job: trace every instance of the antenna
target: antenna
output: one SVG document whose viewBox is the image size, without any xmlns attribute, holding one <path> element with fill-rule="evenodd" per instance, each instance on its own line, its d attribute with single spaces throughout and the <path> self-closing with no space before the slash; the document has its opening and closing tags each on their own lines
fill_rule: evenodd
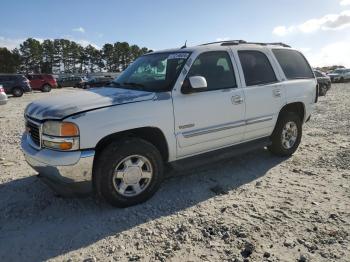
<svg viewBox="0 0 350 262">
<path fill-rule="evenodd" d="M 187 48 L 187 41 L 186 39 L 185 44 L 180 48 L 182 49 Z"/>
</svg>

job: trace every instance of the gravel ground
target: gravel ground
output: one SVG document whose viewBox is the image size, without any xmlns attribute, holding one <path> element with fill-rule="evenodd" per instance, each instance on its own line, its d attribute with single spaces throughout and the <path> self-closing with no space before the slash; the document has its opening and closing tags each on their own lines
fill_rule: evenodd
<svg viewBox="0 0 350 262">
<path fill-rule="evenodd" d="M 149 201 L 141 205 L 125 209 L 117 209 L 100 202 L 93 197 L 73 199 L 60 198 L 36 178 L 36 174 L 25 162 L 20 149 L 19 141 L 24 128 L 23 113 L 25 106 L 34 99 L 73 91 L 69 89 L 55 90 L 50 93 L 35 93 L 25 95 L 21 98 L 10 98 L 9 103 L 0 107 L 0 261 L 157 261 L 350 261 L 350 95 L 350 84 L 336 84 L 326 96 L 321 98 L 317 106 L 317 111 L 305 126 L 301 146 L 294 156 L 287 159 L 273 157 L 265 150 L 256 151 L 215 164 L 193 172 L 175 174 L 165 181 L 160 191 Z"/>
</svg>

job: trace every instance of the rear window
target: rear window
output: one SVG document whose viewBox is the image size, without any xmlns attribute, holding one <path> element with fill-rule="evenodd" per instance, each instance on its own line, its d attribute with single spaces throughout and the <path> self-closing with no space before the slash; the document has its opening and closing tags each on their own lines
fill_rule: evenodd
<svg viewBox="0 0 350 262">
<path fill-rule="evenodd" d="M 299 52 L 293 50 L 283 49 L 273 49 L 272 52 L 273 52 L 281 67 L 286 77 L 291 80 L 294 79 L 303 79 L 314 78 L 314 76 L 313 72 L 304 56 Z"/>
<path fill-rule="evenodd" d="M 246 51 L 238 51 L 239 56 L 242 67 L 244 73 L 245 81 L 247 86 L 262 85 L 273 83 L 277 82 L 277 79 L 273 69 L 266 55 L 259 51 L 254 51 L 248 50 Z"/>
</svg>

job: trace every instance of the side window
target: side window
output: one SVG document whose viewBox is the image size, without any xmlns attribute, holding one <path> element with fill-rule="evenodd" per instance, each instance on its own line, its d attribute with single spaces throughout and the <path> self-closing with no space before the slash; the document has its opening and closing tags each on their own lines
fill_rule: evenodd
<svg viewBox="0 0 350 262">
<path fill-rule="evenodd" d="M 314 71 L 314 72 L 317 78 L 318 77 L 323 77 L 323 76 L 320 72 L 316 71 Z"/>
<path fill-rule="evenodd" d="M 213 90 L 224 89 L 237 87 L 235 76 L 230 56 L 228 54 L 226 51 L 216 51 L 212 52 L 208 52 L 200 54 L 196 59 L 193 64 L 186 78 L 193 76 L 201 76 L 205 77 L 208 85 L 207 90 Z"/>
<path fill-rule="evenodd" d="M 281 67 L 284 72 L 285 76 L 290 80 L 297 79 L 303 79 L 314 78 L 314 76 L 310 67 L 307 61 L 303 55 L 299 52 L 293 50 L 283 49 L 273 49 L 272 52 L 273 52 Z"/>
<path fill-rule="evenodd" d="M 238 51 L 238 53 L 242 67 L 245 79 L 246 85 L 248 86 L 261 85 L 273 83 L 278 82 L 274 71 L 266 55 L 259 51 L 245 50 L 247 51 Z"/>
</svg>

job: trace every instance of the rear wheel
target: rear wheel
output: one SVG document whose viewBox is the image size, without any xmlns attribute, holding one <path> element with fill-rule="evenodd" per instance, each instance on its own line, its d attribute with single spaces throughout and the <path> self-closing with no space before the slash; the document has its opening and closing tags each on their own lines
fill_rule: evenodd
<svg viewBox="0 0 350 262">
<path fill-rule="evenodd" d="M 344 83 L 345 82 L 343 77 L 341 77 L 339 82 L 342 83 Z"/>
<path fill-rule="evenodd" d="M 22 88 L 16 87 L 14 88 L 13 88 L 12 92 L 13 96 L 17 97 L 21 97 L 22 96 L 24 92 Z"/>
<path fill-rule="evenodd" d="M 42 91 L 43 92 L 50 92 L 51 90 L 51 86 L 49 84 L 45 84 L 44 86 L 43 84 Z"/>
<path fill-rule="evenodd" d="M 274 131 L 271 137 L 272 143 L 268 148 L 273 154 L 280 156 L 289 156 L 293 154 L 297 149 L 300 143 L 302 135 L 302 124 L 300 119 L 297 114 L 290 112 L 282 113 L 278 120 Z"/>
<path fill-rule="evenodd" d="M 102 196 L 106 201 L 115 206 L 120 207 L 125 207 L 135 205 L 143 202 L 149 199 L 158 189 L 163 179 L 163 163 L 159 152 L 156 147 L 144 140 L 136 138 L 130 138 L 113 142 L 106 146 L 97 157 L 96 164 L 94 171 L 94 185 L 98 195 Z"/>
</svg>

